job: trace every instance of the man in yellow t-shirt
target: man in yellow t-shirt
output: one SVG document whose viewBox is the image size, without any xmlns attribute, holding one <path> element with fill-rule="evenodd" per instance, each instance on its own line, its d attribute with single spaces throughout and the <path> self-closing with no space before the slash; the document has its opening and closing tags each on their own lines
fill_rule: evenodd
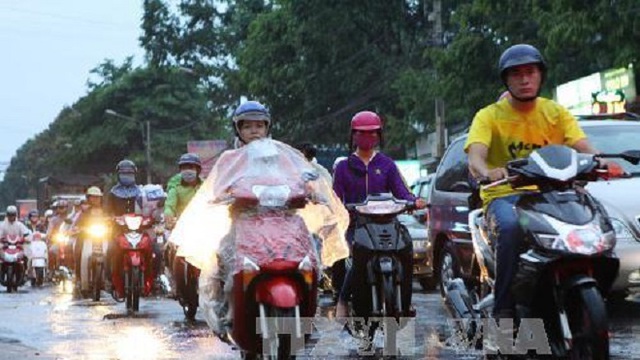
<svg viewBox="0 0 640 360">
<path fill-rule="evenodd" d="M 474 118 L 465 147 L 468 154 L 470 172 L 477 179 L 499 180 L 509 176 L 505 167 L 508 161 L 528 156 L 535 149 L 551 144 L 563 144 L 575 148 L 578 152 L 595 154 L 599 152 L 590 144 L 575 118 L 562 106 L 551 100 L 539 97 L 539 93 L 545 77 L 546 65 L 542 56 L 535 47 L 525 44 L 520 44 L 509 47 L 500 57 L 499 66 L 501 78 L 510 95 L 480 110 Z M 482 191 L 481 195 L 488 222 L 492 226 L 495 237 L 497 262 L 496 267 L 494 316 L 498 318 L 512 318 L 514 305 L 510 292 L 511 281 L 517 269 L 518 253 L 523 234 L 513 207 L 519 197 L 518 192 L 507 184 Z"/>
</svg>

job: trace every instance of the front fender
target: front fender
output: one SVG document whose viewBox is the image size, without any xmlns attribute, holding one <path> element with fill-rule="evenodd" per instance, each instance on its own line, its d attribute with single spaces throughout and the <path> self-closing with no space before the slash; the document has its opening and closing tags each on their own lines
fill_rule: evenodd
<svg viewBox="0 0 640 360">
<path fill-rule="evenodd" d="M 562 285 L 565 292 L 569 292 L 574 288 L 580 287 L 586 285 L 597 285 L 597 281 L 593 278 L 587 275 L 579 274 L 581 275 L 575 275 L 564 281 Z"/>
<path fill-rule="evenodd" d="M 284 276 L 276 276 L 260 281 L 256 286 L 256 303 L 264 303 L 274 307 L 285 308 L 292 308 L 301 303 L 301 290 L 297 280 Z"/>
</svg>

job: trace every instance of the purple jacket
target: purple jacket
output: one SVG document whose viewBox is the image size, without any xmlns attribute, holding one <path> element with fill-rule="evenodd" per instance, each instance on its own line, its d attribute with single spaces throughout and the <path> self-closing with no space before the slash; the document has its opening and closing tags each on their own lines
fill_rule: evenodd
<svg viewBox="0 0 640 360">
<path fill-rule="evenodd" d="M 391 192 L 396 198 L 413 201 L 415 198 L 406 185 L 396 165 L 391 158 L 381 153 L 376 154 L 367 166 L 353 153 L 346 159 L 338 163 L 335 170 L 333 188 L 335 192 L 344 204 L 360 203 L 366 199 L 367 194 L 378 193 L 386 193 Z"/>
</svg>

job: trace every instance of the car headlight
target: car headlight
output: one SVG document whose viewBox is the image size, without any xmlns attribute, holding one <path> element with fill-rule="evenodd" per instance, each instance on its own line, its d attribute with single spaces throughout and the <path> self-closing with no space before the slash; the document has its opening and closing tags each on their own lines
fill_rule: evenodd
<svg viewBox="0 0 640 360">
<path fill-rule="evenodd" d="M 413 249 L 416 250 L 426 250 L 431 246 L 430 241 L 426 240 L 414 240 L 413 243 Z"/>
<path fill-rule="evenodd" d="M 615 234 L 617 240 L 626 241 L 630 241 L 635 240 L 635 236 L 633 235 L 631 231 L 628 227 L 624 222 L 618 219 L 614 218 L 610 218 L 612 226 L 614 230 Z"/>
</svg>

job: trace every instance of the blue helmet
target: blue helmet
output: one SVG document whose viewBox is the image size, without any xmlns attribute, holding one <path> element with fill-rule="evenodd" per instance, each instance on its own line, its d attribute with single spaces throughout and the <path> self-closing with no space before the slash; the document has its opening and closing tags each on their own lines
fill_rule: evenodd
<svg viewBox="0 0 640 360">
<path fill-rule="evenodd" d="M 178 166 L 190 164 L 195 165 L 201 168 L 202 166 L 200 158 L 198 154 L 194 153 L 186 153 L 182 155 L 181 155 L 178 162 Z"/>
<path fill-rule="evenodd" d="M 243 120 L 256 121 L 265 121 L 267 124 L 268 129 L 271 123 L 271 116 L 268 109 L 264 105 L 257 101 L 246 101 L 237 107 L 233 114 L 233 118 L 234 127 L 238 132 L 238 123 Z"/>
</svg>

